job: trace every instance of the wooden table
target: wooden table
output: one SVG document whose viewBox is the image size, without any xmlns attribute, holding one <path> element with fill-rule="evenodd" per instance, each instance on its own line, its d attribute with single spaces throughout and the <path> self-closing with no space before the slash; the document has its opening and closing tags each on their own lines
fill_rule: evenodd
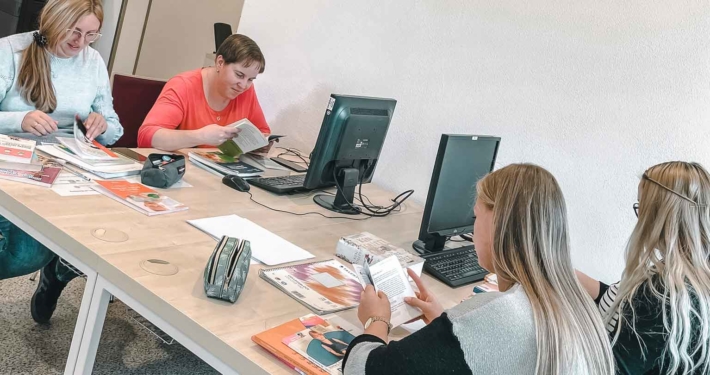
<svg viewBox="0 0 710 375">
<path fill-rule="evenodd" d="M 246 218 L 313 253 L 317 260 L 333 258 L 337 241 L 342 236 L 367 231 L 409 250 L 417 237 L 423 208 L 409 201 L 402 210 L 387 217 L 358 221 L 324 218 L 317 215 L 297 216 L 271 211 L 250 201 L 248 195 L 228 188 L 217 177 L 189 164 L 185 180 L 194 187 L 168 190 L 167 195 L 191 207 L 185 212 L 149 217 L 104 196 L 61 197 L 48 189 L 0 180 L 0 213 L 71 263 L 87 275 L 87 284 L 79 313 L 65 373 L 86 374 L 91 373 L 110 295 L 115 296 L 222 373 L 263 374 L 290 374 L 294 372 L 250 340 L 252 335 L 309 313 L 308 309 L 258 277 L 259 265 L 252 265 L 244 292 L 235 304 L 206 298 L 203 288 L 203 270 L 216 243 L 212 238 L 188 224 L 185 220 L 232 214 Z M 256 188 L 251 188 L 255 200 L 275 208 L 297 212 L 315 211 L 332 216 L 338 215 L 322 209 L 312 201 L 312 194 L 278 196 Z M 446 308 L 452 306 L 470 294 L 471 286 L 452 289 L 426 275 L 424 280 L 439 297 Z M 179 272 L 172 276 L 161 276 L 149 273 L 140 267 L 140 260 L 157 259 L 167 261 L 178 267 Z M 118 230 L 129 235 L 126 242 L 112 243 L 95 238 L 90 232 L 98 228 Z M 385 204 L 395 195 L 371 184 L 363 186 L 363 192 L 376 203 Z M 356 309 L 338 314 L 357 325 Z M 393 337 L 403 337 L 407 333 L 402 329 L 394 329 Z M 146 155 L 154 150 L 144 149 L 138 151 Z"/>
</svg>

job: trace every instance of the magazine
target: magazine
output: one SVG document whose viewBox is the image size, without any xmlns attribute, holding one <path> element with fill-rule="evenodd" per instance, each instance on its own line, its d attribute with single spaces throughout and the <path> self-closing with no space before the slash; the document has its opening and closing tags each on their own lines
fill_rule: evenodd
<svg viewBox="0 0 710 375">
<path fill-rule="evenodd" d="M 391 308 L 391 321 L 392 327 L 396 327 L 421 315 L 421 311 L 405 303 L 403 298 L 416 296 L 401 265 L 396 255 L 392 255 L 372 265 L 365 261 L 362 266 L 354 264 L 355 271 L 363 287 L 367 285 L 372 285 L 377 292 L 382 291 L 386 294 L 389 300 Z"/>
<path fill-rule="evenodd" d="M 324 363 L 329 363 L 328 358 L 332 361 L 332 357 L 323 356 L 321 351 L 314 349 L 310 350 L 313 356 L 309 356 L 308 347 L 301 351 L 305 355 L 290 347 L 291 346 L 283 341 L 299 333 L 305 334 L 312 327 L 318 332 L 325 332 L 325 336 L 332 336 L 331 332 L 337 328 L 343 331 L 342 335 L 358 336 L 362 333 L 362 329 L 356 329 L 338 316 L 329 316 L 321 317 L 314 315 L 307 315 L 298 319 L 294 319 L 282 324 L 252 336 L 252 340 L 275 356 L 280 360 L 301 374 L 314 375 L 327 375 L 332 374 L 313 358 L 325 358 Z M 296 348 L 303 345 L 291 340 Z M 338 340 L 345 342 L 350 342 L 348 338 Z"/>
<path fill-rule="evenodd" d="M 187 210 L 188 207 L 176 201 L 141 184 L 120 180 L 106 181 L 96 180 L 97 185 L 93 185 L 92 188 L 105 195 L 145 214 L 149 216 L 177 212 Z"/>
<path fill-rule="evenodd" d="M 82 159 L 89 160 L 114 160 L 118 159 L 118 155 L 105 147 L 95 140 L 91 140 L 86 137 L 86 129 L 82 121 L 77 115 L 75 119 L 73 131 L 74 133 L 74 138 L 58 137 L 57 139 L 60 143 L 68 148 L 76 155 Z"/>
<path fill-rule="evenodd" d="M 109 179 L 134 175 L 138 175 L 142 169 L 142 164 L 134 162 L 122 156 L 118 159 L 127 160 L 127 164 L 119 163 L 115 163 L 99 165 L 87 160 L 82 159 L 66 151 L 63 145 L 53 144 L 55 145 L 41 145 L 37 147 L 40 152 L 65 161 L 70 164 L 90 173 L 94 174 L 102 178 Z"/>
<path fill-rule="evenodd" d="M 51 187 L 54 182 L 57 178 L 62 170 L 63 166 L 59 160 L 48 158 L 41 156 L 37 156 L 37 162 L 41 169 L 39 171 L 31 170 L 10 169 L 0 168 L 0 178 L 4 179 L 46 187 Z"/>
<path fill-rule="evenodd" d="M 284 338 L 282 342 L 295 351 L 332 375 L 341 375 L 342 361 L 352 340 L 363 332 L 338 316 L 323 318 L 316 315 L 308 315 L 299 319 L 305 329 Z"/>
<path fill-rule="evenodd" d="M 348 309 L 358 306 L 361 293 L 363 289 L 356 274 L 346 266 L 334 259 L 329 260 L 302 264 L 286 267 L 260 270 L 261 277 L 316 313 L 321 315 Z"/>
<path fill-rule="evenodd" d="M 225 126 L 236 127 L 240 129 L 239 135 L 221 144 L 218 147 L 223 153 L 234 157 L 238 157 L 243 154 L 247 153 L 266 146 L 269 144 L 269 139 L 252 123 L 247 119 L 245 118 L 236 122 Z"/>
<path fill-rule="evenodd" d="M 263 171 L 263 170 L 246 163 L 238 160 L 238 158 L 219 152 L 189 152 L 188 155 L 190 159 L 203 165 L 211 168 L 223 174 L 235 174 L 241 177 L 250 177 L 259 176 Z"/>
<path fill-rule="evenodd" d="M 0 134 L 0 166 L 7 169 L 19 169 L 30 170 L 23 168 L 14 168 L 18 165 L 34 163 L 34 153 L 36 145 L 35 141 Z M 33 167 L 35 171 L 39 171 L 41 169 L 35 165 Z"/>
</svg>

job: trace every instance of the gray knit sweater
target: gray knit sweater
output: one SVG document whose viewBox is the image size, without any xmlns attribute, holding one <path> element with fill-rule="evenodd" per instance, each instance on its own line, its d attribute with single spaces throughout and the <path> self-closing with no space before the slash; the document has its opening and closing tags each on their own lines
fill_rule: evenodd
<svg viewBox="0 0 710 375">
<path fill-rule="evenodd" d="M 536 334 L 533 314 L 529 300 L 521 287 L 517 285 L 505 292 L 494 292 L 477 295 L 451 309 L 419 331 L 404 339 L 386 345 L 376 337 L 362 334 L 351 343 L 343 365 L 345 375 L 408 374 L 534 374 L 537 355 Z"/>
</svg>

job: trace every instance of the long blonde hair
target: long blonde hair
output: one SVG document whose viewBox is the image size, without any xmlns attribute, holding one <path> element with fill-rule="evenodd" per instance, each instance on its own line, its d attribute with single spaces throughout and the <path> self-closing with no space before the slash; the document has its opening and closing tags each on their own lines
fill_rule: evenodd
<svg viewBox="0 0 710 375">
<path fill-rule="evenodd" d="M 513 164 L 487 175 L 477 185 L 478 201 L 493 211 L 494 219 L 494 228 L 492 255 L 495 271 L 500 278 L 516 282 L 523 288 L 531 303 L 536 329 L 537 355 L 536 374 L 563 374 L 582 373 L 596 375 L 614 374 L 614 361 L 608 336 L 597 308 L 589 296 L 578 282 L 571 261 L 566 208 L 564 197 L 556 180 L 550 173 L 541 167 L 529 164 Z"/>
<path fill-rule="evenodd" d="M 65 40 L 66 30 L 71 28 L 78 22 L 81 17 L 91 14 L 96 15 L 101 25 L 103 21 L 103 9 L 101 0 L 49 0 L 44 7 L 39 18 L 39 34 L 46 38 L 46 45 L 42 46 L 34 40 L 23 52 L 18 77 L 19 90 L 23 98 L 29 103 L 34 104 L 35 108 L 43 112 L 50 113 L 56 109 L 57 101 L 51 78 L 50 63 L 50 51 L 54 51 L 59 44 Z"/>
<path fill-rule="evenodd" d="M 699 163 L 669 162 L 650 167 L 643 175 L 640 187 L 639 218 L 626 248 L 626 264 L 615 301 L 607 311 L 605 321 L 610 321 L 615 312 L 619 312 L 618 328 L 613 343 L 617 340 L 624 321 L 634 330 L 635 314 L 633 307 L 639 288 L 645 284 L 653 296 L 657 297 L 661 306 L 666 338 L 663 360 L 668 356 L 670 363 L 661 363 L 667 374 L 710 373 L 710 207 L 710 175 Z M 631 318 L 620 312 L 630 310 Z"/>
</svg>

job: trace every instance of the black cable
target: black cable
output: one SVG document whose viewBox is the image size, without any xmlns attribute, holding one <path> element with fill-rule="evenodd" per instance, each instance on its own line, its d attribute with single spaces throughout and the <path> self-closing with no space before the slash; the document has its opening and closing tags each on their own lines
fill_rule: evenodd
<svg viewBox="0 0 710 375">
<path fill-rule="evenodd" d="M 250 195 L 250 200 L 259 205 L 268 209 L 276 212 L 285 213 L 298 216 L 304 216 L 313 214 L 322 216 L 322 217 L 330 219 L 344 219 L 356 221 L 361 221 L 370 219 L 370 217 L 362 218 L 358 218 L 346 217 L 342 216 L 336 217 L 323 215 L 322 213 L 317 212 L 313 212 L 299 213 L 288 211 L 276 209 L 268 206 L 255 200 L 251 192 L 246 192 Z"/>
<path fill-rule="evenodd" d="M 305 159 L 311 159 L 308 157 L 304 156 L 302 152 L 299 150 L 291 148 L 281 147 L 276 147 L 277 149 L 281 149 L 286 151 L 277 155 L 277 157 L 281 157 L 283 155 L 292 155 L 297 157 L 302 160 L 302 161 L 308 168 L 309 164 L 309 161 Z"/>
<path fill-rule="evenodd" d="M 381 216 L 385 216 L 390 214 L 396 209 L 407 199 L 414 193 L 414 190 L 408 190 L 400 194 L 392 200 L 393 204 L 387 207 L 371 205 L 369 206 L 363 202 L 362 186 L 363 184 L 362 182 L 364 178 L 364 173 L 367 169 L 366 167 L 364 171 L 359 169 L 359 185 L 358 194 L 360 198 L 361 203 L 363 203 L 363 207 L 371 213 L 375 215 Z M 399 198 L 403 197 L 401 201 L 398 201 Z"/>
<path fill-rule="evenodd" d="M 336 169 L 334 167 L 333 175 L 336 186 L 336 192 L 341 194 L 346 202 L 352 209 L 360 212 L 360 213 L 369 217 L 383 217 L 388 215 L 396 209 L 407 199 L 413 194 L 414 190 L 408 190 L 400 194 L 391 200 L 393 204 L 383 209 L 378 209 L 375 207 L 369 207 L 364 203 L 362 193 L 362 173 L 359 179 L 359 191 L 360 201 L 362 204 L 362 208 L 365 208 L 368 212 L 363 211 L 360 207 L 356 207 L 353 203 L 349 202 L 345 196 L 344 189 L 339 184 L 336 173 Z M 398 199 L 404 196 L 400 201 Z"/>
</svg>

